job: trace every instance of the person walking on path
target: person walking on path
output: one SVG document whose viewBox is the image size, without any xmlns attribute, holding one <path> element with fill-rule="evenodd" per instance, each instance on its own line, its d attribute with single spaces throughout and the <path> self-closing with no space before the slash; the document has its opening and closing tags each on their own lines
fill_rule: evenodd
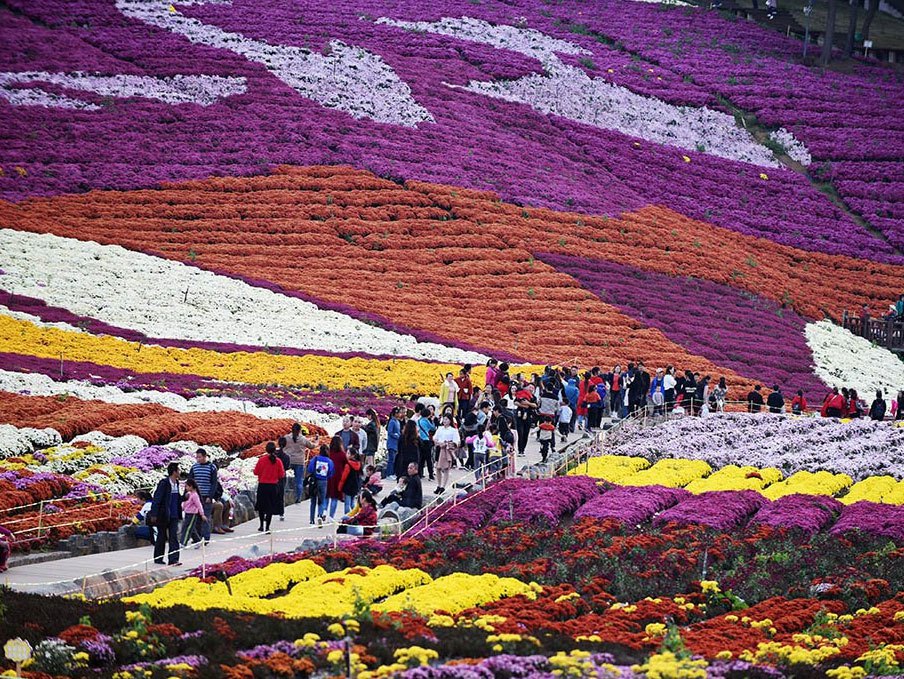
<svg viewBox="0 0 904 679">
<path fill-rule="evenodd" d="M 217 486 L 217 467 L 208 458 L 205 448 L 198 448 L 196 452 L 196 461 L 189 470 L 189 478 L 196 483 L 201 501 L 205 520 L 198 527 L 205 544 L 209 543 L 211 535 L 211 523 L 213 508 L 214 496 Z"/>
<path fill-rule="evenodd" d="M 189 539 L 200 547 L 202 531 L 201 527 L 203 523 L 209 523 L 209 519 L 205 516 L 198 485 L 193 479 L 189 478 L 186 482 L 185 497 L 182 503 L 183 519 L 182 526 L 181 543 L 183 547 L 187 546 Z"/>
<path fill-rule="evenodd" d="M 405 475 L 405 471 L 411 463 L 418 465 L 419 461 L 419 454 L 417 425 L 414 420 L 408 420 L 405 424 L 400 440 L 398 454 L 396 458 L 396 474 L 399 478 Z"/>
<path fill-rule="evenodd" d="M 285 477 L 285 471 L 282 463 L 277 456 L 277 451 L 275 443 L 271 441 L 266 444 L 266 455 L 260 457 L 254 469 L 254 474 L 258 477 L 257 496 L 255 507 L 259 514 L 259 532 L 270 532 L 272 518 L 274 514 L 278 514 L 280 505 L 278 498 L 279 480 Z"/>
<path fill-rule="evenodd" d="M 280 522 L 285 520 L 285 493 L 287 482 L 287 477 L 283 476 L 278 483 L 278 501 Z M 290 467 L 290 459 L 288 455 L 284 450 L 288 440 L 284 437 L 280 437 L 277 442 L 277 457 L 283 465 L 284 470 L 288 471 Z"/>
<path fill-rule="evenodd" d="M 384 475 L 387 479 L 391 478 L 393 479 L 397 478 L 396 469 L 396 458 L 398 454 L 399 444 L 401 436 L 401 421 L 404 415 L 403 410 L 399 407 L 393 407 L 390 413 L 387 425 L 387 460 Z"/>
<path fill-rule="evenodd" d="M 329 510 L 330 518 L 334 518 L 340 500 L 344 503 L 344 495 L 341 488 L 340 479 L 342 478 L 347 460 L 346 449 L 340 434 L 336 434 L 332 439 L 329 448 L 329 456 L 333 464 L 334 470 L 332 475 L 329 479 L 327 490 L 327 496 L 329 499 Z"/>
<path fill-rule="evenodd" d="M 303 490 L 304 472 L 307 461 L 308 450 L 315 449 L 315 444 L 303 435 L 301 424 L 297 422 L 292 425 L 290 434 L 286 439 L 284 450 L 288 456 L 290 465 L 294 475 L 295 503 L 299 503 L 303 498 Z"/>
<path fill-rule="evenodd" d="M 334 465 L 329 455 L 329 447 L 323 443 L 320 447 L 318 454 L 313 457 L 307 465 L 308 483 L 310 503 L 310 524 L 315 524 L 315 518 L 320 526 L 326 518 L 327 506 L 327 485 L 334 472 Z"/>
<path fill-rule="evenodd" d="M 157 529 L 156 538 L 154 544 L 154 562 L 163 566 L 164 553 L 168 555 L 168 564 L 176 566 L 180 565 L 179 534 L 179 523 L 182 518 L 182 507 L 179 483 L 180 474 L 178 462 L 171 462 L 167 467 L 167 476 L 157 484 L 152 501 L 152 507 L 150 511 L 151 522 Z"/>
<path fill-rule="evenodd" d="M 434 444 L 438 446 L 439 454 L 436 466 L 437 487 L 434 493 L 442 494 L 445 490 L 450 478 L 450 471 L 461 443 L 459 429 L 453 425 L 453 418 L 449 413 L 442 416 L 442 424 L 434 434 Z"/>
<path fill-rule="evenodd" d="M 533 385 L 528 385 L 516 392 L 516 427 L 518 438 L 518 456 L 524 456 L 530 433 L 538 406 L 537 400 L 534 394 L 534 389 Z"/>
<path fill-rule="evenodd" d="M 436 427 L 432 419 L 425 410 L 417 421 L 418 435 L 419 439 L 418 443 L 419 451 L 419 467 L 421 479 L 423 477 L 424 469 L 427 468 L 430 480 L 434 480 L 433 449 L 433 435 Z"/>
<path fill-rule="evenodd" d="M 376 454 L 380 439 L 380 432 L 381 426 L 379 416 L 373 408 L 369 408 L 366 412 L 367 422 L 363 428 L 364 433 L 366 436 L 366 444 L 362 450 L 365 466 L 374 465 Z"/>
</svg>

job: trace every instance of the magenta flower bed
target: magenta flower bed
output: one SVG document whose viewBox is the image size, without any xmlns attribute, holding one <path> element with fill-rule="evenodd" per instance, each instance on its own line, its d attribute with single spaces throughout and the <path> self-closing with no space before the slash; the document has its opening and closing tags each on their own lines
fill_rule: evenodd
<svg viewBox="0 0 904 679">
<path fill-rule="evenodd" d="M 593 479 L 583 476 L 568 476 L 543 480 L 526 482 L 509 494 L 507 498 L 501 498 L 494 513 L 490 519 L 490 523 L 543 523 L 549 526 L 557 525 L 563 516 L 574 513 L 585 503 L 599 493 L 599 488 Z"/>
<path fill-rule="evenodd" d="M 723 96 L 770 126 L 783 126 L 806 144 L 814 159 L 811 169 L 816 176 L 828 179 L 865 180 L 878 173 L 880 181 L 901 182 L 904 177 L 904 130 L 899 113 L 900 101 L 904 100 L 904 78 L 899 71 L 878 67 L 861 67 L 848 74 L 821 71 L 798 63 L 802 45 L 748 21 L 729 22 L 713 12 L 691 9 L 664 9 L 642 3 L 628 5 L 612 0 L 603 0 L 583 21 L 587 26 L 659 66 L 687 78 L 705 90 Z M 843 181 L 833 183 L 847 203 L 875 225 L 897 249 L 904 246 L 904 220 L 900 215 L 904 198 L 898 189 L 871 195 L 869 204 L 862 203 L 859 187 Z"/>
<path fill-rule="evenodd" d="M 809 534 L 814 534 L 830 526 L 837 516 L 842 512 L 844 505 L 837 500 L 827 496 L 822 496 L 795 494 L 782 497 L 774 501 L 763 505 L 753 517 L 750 523 L 767 525 L 779 528 L 789 528 L 801 530 Z"/>
<path fill-rule="evenodd" d="M 713 491 L 694 496 L 683 501 L 655 517 L 653 523 L 657 526 L 673 523 L 685 525 L 702 525 L 725 531 L 745 525 L 749 517 L 769 501 L 755 491 L 744 490 L 742 491 Z"/>
<path fill-rule="evenodd" d="M 575 519 L 588 518 L 599 520 L 608 519 L 615 519 L 631 526 L 638 526 L 649 520 L 655 515 L 692 496 L 687 490 L 657 486 L 643 486 L 641 487 L 616 487 L 591 500 L 582 506 L 575 514 Z"/>
<path fill-rule="evenodd" d="M 864 501 L 845 506 L 838 521 L 832 528 L 830 532 L 834 534 L 841 534 L 853 530 L 858 530 L 875 535 L 886 536 L 900 542 L 904 541 L 904 506 L 880 504 Z"/>
<path fill-rule="evenodd" d="M 413 33 L 372 22 L 379 15 L 412 21 L 469 16 L 512 26 L 525 15 L 530 27 L 591 50 L 595 75 L 674 103 L 710 103 L 723 91 L 727 66 L 708 55 L 692 62 L 685 53 L 668 51 L 688 25 L 707 39 L 737 33 L 761 63 L 761 52 L 789 55 L 791 42 L 759 29 L 727 23 L 710 13 L 631 6 L 607 0 L 580 16 L 570 8 L 529 0 L 491 6 L 451 0 L 434 3 L 339 2 L 290 8 L 278 1 L 179 6 L 178 13 L 256 40 L 328 51 L 330 39 L 362 47 L 380 56 L 411 89 L 412 98 L 436 119 L 410 128 L 358 119 L 299 95 L 260 65 L 225 50 L 211 48 L 119 14 L 113 4 L 88 1 L 14 0 L 10 4 L 25 17 L 0 14 L 0 34 L 9 44 L 30 46 L 0 54 L 0 68 L 7 71 L 92 72 L 154 76 L 181 74 L 245 78 L 246 91 L 207 105 L 170 105 L 150 99 L 114 99 L 88 94 L 82 96 L 100 108 L 93 111 L 8 105 L 0 100 L 5 123 L 0 139 L 4 148 L 0 196 L 12 199 L 100 188 L 131 188 L 205 176 L 261 174 L 276 164 L 351 164 L 387 177 L 421 179 L 497 191 L 504 200 L 597 214 L 614 214 L 656 203 L 727 228 L 804 248 L 889 261 L 904 261 L 891 247 L 851 221 L 796 172 L 770 169 L 768 182 L 758 178 L 762 168 L 691 151 L 685 164 L 680 149 L 642 142 L 622 134 L 539 113 L 525 105 L 494 100 L 447 86 L 514 78 L 541 71 L 537 61 L 516 53 L 442 36 Z M 785 120 L 768 117 L 766 107 L 779 101 L 781 110 L 803 106 L 801 95 L 791 107 L 768 95 L 771 82 L 786 88 L 786 73 L 766 69 L 769 79 L 750 88 L 763 102 L 758 112 L 776 126 Z M 598 43 L 574 24 L 601 30 L 656 63 L 627 64 L 625 51 Z M 874 90 L 864 87 L 845 97 L 847 110 L 866 109 Z M 845 144 L 849 133 L 841 127 L 832 132 L 834 144 Z M 695 43 L 706 54 L 727 55 Z M 634 34 L 639 23 L 651 34 Z M 662 32 L 678 25 L 670 39 Z M 299 8 L 306 21 L 296 21 Z"/>
<path fill-rule="evenodd" d="M 615 306 L 639 321 L 659 329 L 671 340 L 693 352 L 742 375 L 760 381 L 769 386 L 779 383 L 790 397 L 798 388 L 803 389 L 809 400 L 815 404 L 824 397 L 827 387 L 812 372 L 813 358 L 804 336 L 805 320 L 790 309 L 782 309 L 778 303 L 750 295 L 725 285 L 696 279 L 672 277 L 613 262 L 553 254 L 538 254 L 538 258 L 562 272 L 572 276 L 604 302 Z M 647 366 L 654 369 L 665 366 Z"/>
</svg>

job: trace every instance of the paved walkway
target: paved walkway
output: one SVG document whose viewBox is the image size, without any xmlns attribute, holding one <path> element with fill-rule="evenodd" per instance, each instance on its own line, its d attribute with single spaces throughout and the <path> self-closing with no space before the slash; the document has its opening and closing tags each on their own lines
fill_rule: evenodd
<svg viewBox="0 0 904 679">
<path fill-rule="evenodd" d="M 329 523 L 321 527 L 309 525 L 310 505 L 308 501 L 286 507 L 285 522 L 275 517 L 270 535 L 257 532 L 258 522 L 254 520 L 235 526 L 235 533 L 228 535 L 215 535 L 207 548 L 195 549 L 192 545 L 181 551 L 181 567 L 160 566 L 153 563 L 151 546 L 69 558 L 15 567 L 0 576 L 0 582 L 14 589 L 38 593 L 84 593 L 90 598 L 139 588 L 150 580 L 160 582 L 179 577 L 202 565 L 219 563 L 234 555 L 250 558 L 257 558 L 273 553 L 292 551 L 300 547 L 312 547 L 321 542 L 337 541 L 350 538 L 335 533 L 336 523 Z M 532 433 L 525 457 L 516 457 L 516 470 L 540 462 L 539 445 Z M 423 483 L 425 503 L 433 498 L 436 483 L 425 478 Z M 453 469 L 451 486 L 469 475 L 473 480 L 473 472 L 466 473 L 460 469 Z M 571 434 L 566 444 L 581 439 L 581 433 Z M 384 481 L 383 497 L 392 487 L 392 482 Z M 450 487 L 444 497 L 451 498 L 454 491 Z M 564 445 L 557 440 L 557 449 Z M 339 508 L 336 519 L 342 514 Z"/>
</svg>

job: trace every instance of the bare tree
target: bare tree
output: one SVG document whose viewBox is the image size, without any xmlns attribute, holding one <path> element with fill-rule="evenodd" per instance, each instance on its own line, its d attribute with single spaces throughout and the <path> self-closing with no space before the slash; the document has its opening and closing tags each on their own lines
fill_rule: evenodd
<svg viewBox="0 0 904 679">
<path fill-rule="evenodd" d="M 827 65 L 831 59 L 831 55 L 833 44 L 837 11 L 837 0 L 828 0 L 828 7 L 821 59 L 823 66 Z"/>
</svg>

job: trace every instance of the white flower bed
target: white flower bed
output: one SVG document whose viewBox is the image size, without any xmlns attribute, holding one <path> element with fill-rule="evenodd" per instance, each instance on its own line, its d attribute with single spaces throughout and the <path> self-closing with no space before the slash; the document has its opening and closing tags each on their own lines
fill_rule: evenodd
<svg viewBox="0 0 904 679">
<path fill-rule="evenodd" d="M 769 150 L 755 141 L 747 131 L 738 127 L 733 116 L 706 108 L 678 106 L 641 95 L 601 78 L 591 78 L 582 69 L 564 64 L 555 53 L 591 55 L 589 51 L 569 42 L 552 38 L 535 30 L 501 25 L 470 18 L 444 18 L 437 22 L 404 22 L 383 17 L 376 22 L 411 30 L 434 33 L 514 51 L 540 60 L 546 75 L 531 75 L 512 80 L 496 82 L 471 81 L 464 89 L 491 97 L 527 104 L 536 110 L 655 142 L 695 151 L 700 149 L 717 156 L 767 167 L 776 167 L 780 165 Z M 807 150 L 785 129 L 780 138 L 784 145 L 801 157 Z"/>
<path fill-rule="evenodd" d="M 728 413 L 704 418 L 688 417 L 672 420 L 650 427 L 628 424 L 622 430 L 615 445 L 606 451 L 613 454 L 657 459 L 661 457 L 698 459 L 706 461 L 715 469 L 731 464 L 778 468 L 787 476 L 798 471 L 818 472 L 822 470 L 847 474 L 857 481 L 869 476 L 888 474 L 904 480 L 904 429 L 887 422 L 874 422 L 865 418 L 843 423 L 835 419 L 764 414 L 755 415 Z"/>
<path fill-rule="evenodd" d="M 173 393 L 148 390 L 126 392 L 114 386 L 96 386 L 86 382 L 76 381 L 58 382 L 43 374 L 22 373 L 0 370 L 0 391 L 46 396 L 68 394 L 81 399 L 102 401 L 115 404 L 132 404 L 155 403 L 180 412 L 212 412 L 237 411 L 263 419 L 278 419 L 289 418 L 321 426 L 333 435 L 341 426 L 341 417 L 337 415 L 325 415 L 314 411 L 273 406 L 258 406 L 247 401 L 225 397 L 198 396 L 188 399 Z"/>
<path fill-rule="evenodd" d="M 72 90 L 88 92 L 107 97 L 140 97 L 151 98 L 171 104 L 191 103 L 208 106 L 225 97 L 244 93 L 246 89 L 246 78 L 203 75 L 178 75 L 170 77 L 162 77 L 127 75 L 97 75 L 78 72 L 69 73 L 29 72 L 0 72 L 0 97 L 15 106 L 37 106 L 86 110 L 92 111 L 103 109 L 100 105 L 64 95 L 52 93 L 38 87 L 25 88 L 26 83 L 45 83 Z"/>
<path fill-rule="evenodd" d="M 831 386 L 855 388 L 860 396 L 870 404 L 877 389 L 882 389 L 887 401 L 895 397 L 898 391 L 904 389 L 904 363 L 891 352 L 870 342 L 827 320 L 807 324 L 805 329 L 806 341 L 812 351 L 815 363 L 815 372 L 820 379 Z"/>
<path fill-rule="evenodd" d="M 395 355 L 457 363 L 485 363 L 486 355 L 419 341 L 412 336 L 377 328 L 337 312 L 322 310 L 314 304 L 184 264 L 112 246 L 51 235 L 0 229 L 0 267 L 5 273 L 0 279 L 3 290 L 36 298 L 79 315 L 95 318 L 108 324 L 138 331 L 151 337 L 318 350 Z"/>
<path fill-rule="evenodd" d="M 0 459 L 16 456 L 29 453 L 36 449 L 48 447 L 62 443 L 62 439 L 59 433 L 53 429 L 18 428 L 8 424 L 0 424 Z"/>
<path fill-rule="evenodd" d="M 329 108 L 341 110 L 357 118 L 370 118 L 376 121 L 412 127 L 422 122 L 434 122 L 431 114 L 414 100 L 410 88 L 381 57 L 365 49 L 334 40 L 329 43 L 329 50 L 322 53 L 291 45 L 272 44 L 257 40 L 207 24 L 179 13 L 168 0 L 116 0 L 116 8 L 126 16 L 186 37 L 192 42 L 230 51 L 265 66 L 267 70 L 301 95 Z"/>
</svg>

